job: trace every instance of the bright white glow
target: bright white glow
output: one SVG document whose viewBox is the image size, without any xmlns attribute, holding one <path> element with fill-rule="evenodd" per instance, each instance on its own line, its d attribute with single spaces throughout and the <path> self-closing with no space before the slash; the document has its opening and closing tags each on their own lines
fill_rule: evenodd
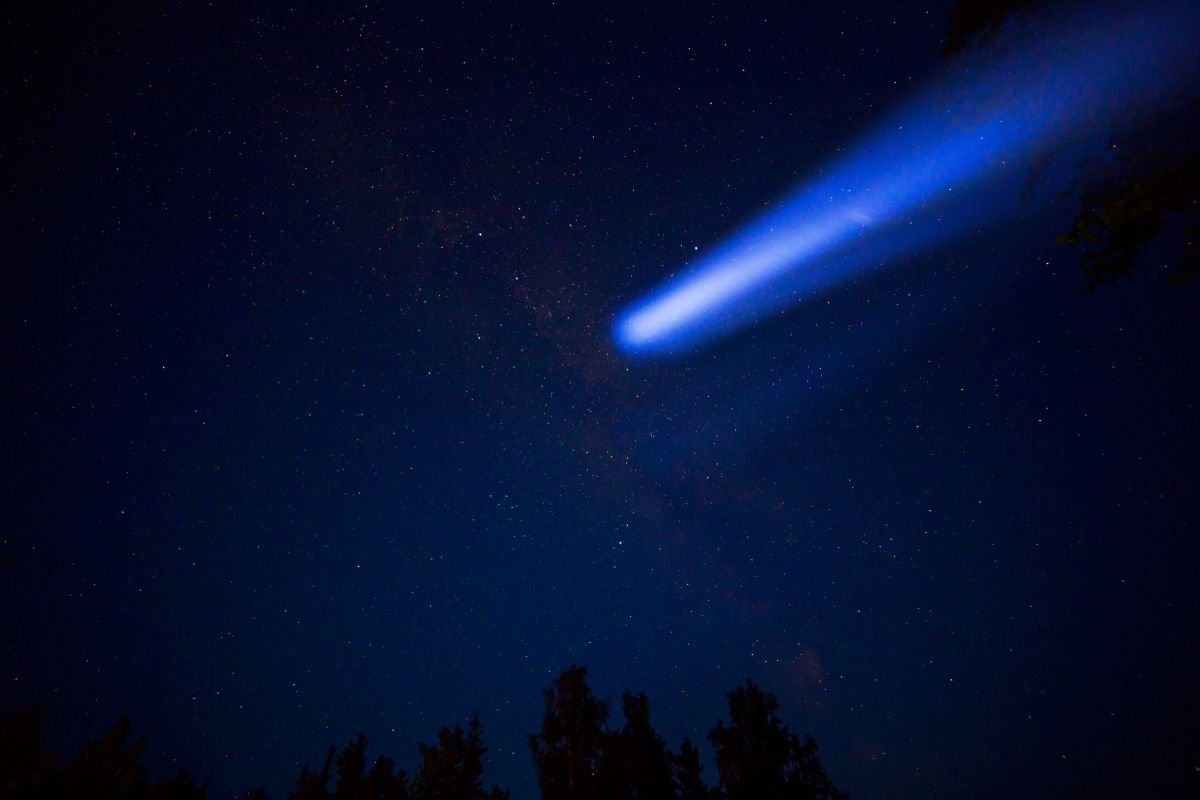
<svg viewBox="0 0 1200 800">
<path fill-rule="evenodd" d="M 620 332 L 623 340 L 633 347 L 641 346 L 662 336 L 671 329 L 688 325 L 709 314 L 732 298 L 753 290 L 787 268 L 796 261 L 816 252 L 837 239 L 848 229 L 860 223 L 848 216 L 841 220 L 828 220 L 804 227 L 767 243 L 764 247 L 734 255 L 717 268 L 702 274 L 660 300 L 632 314 L 622 322 Z"/>
</svg>

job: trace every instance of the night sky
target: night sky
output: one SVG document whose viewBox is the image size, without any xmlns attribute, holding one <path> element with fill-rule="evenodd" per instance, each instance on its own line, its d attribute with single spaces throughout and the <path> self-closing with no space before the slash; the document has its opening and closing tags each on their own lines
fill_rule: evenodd
<svg viewBox="0 0 1200 800">
<path fill-rule="evenodd" d="M 817 738 L 829 776 L 856 797 L 1111 795 L 1140 784 L 1178 797 L 1196 786 L 1200 752 L 1200 434 L 1196 284 L 1169 287 L 1157 252 L 1133 278 L 1088 294 L 1074 251 L 1054 240 L 1071 222 L 1073 199 L 1007 200 L 1004 220 L 888 261 L 823 295 L 682 356 L 630 358 L 612 343 L 614 316 L 839 155 L 895 105 L 948 69 L 940 54 L 948 3 L 690 4 L 626 10 L 579 4 L 348 4 L 303 11 L 252 2 L 214 7 L 61 7 L 5 19 L 2 164 L 5 190 L 0 390 L 0 711 L 48 702 L 51 744 L 66 752 L 128 712 L 157 775 L 181 765 L 212 781 L 214 797 L 259 784 L 282 797 L 300 767 L 359 732 L 411 771 L 418 743 L 478 711 L 484 728 L 486 781 L 535 795 L 526 736 L 540 725 L 541 691 L 569 664 L 584 664 L 599 696 L 645 690 L 656 726 L 674 748 L 685 733 L 698 742 L 724 712 L 724 693 L 749 677 L 779 696 L 784 722 Z"/>
</svg>

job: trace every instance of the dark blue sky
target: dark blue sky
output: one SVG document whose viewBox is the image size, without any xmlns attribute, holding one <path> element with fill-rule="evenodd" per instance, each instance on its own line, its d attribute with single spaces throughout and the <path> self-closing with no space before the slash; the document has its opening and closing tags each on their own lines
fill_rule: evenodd
<svg viewBox="0 0 1200 800">
<path fill-rule="evenodd" d="M 786 723 L 817 738 L 832 779 L 857 797 L 1006 797 L 1113 791 L 1142 779 L 1174 790 L 1189 785 L 1200 745 L 1198 527 L 1196 285 L 1173 290 L 1156 268 L 1089 295 L 1072 251 L 1054 242 L 1073 214 L 1072 201 L 1032 203 L 1014 219 L 911 257 L 684 359 L 625 360 L 609 339 L 613 315 L 845 148 L 886 110 L 940 71 L 945 4 L 841 3 L 820 10 L 723 4 L 630 11 L 500 5 L 342 6 L 301 13 L 250 3 L 215 9 L 63 10 L 5 22 L 4 204 L 8 226 L 3 313 L 1 709 L 48 700 L 52 739 L 67 749 L 129 712 L 159 772 L 174 758 L 224 792 L 259 784 L 282 796 L 299 767 L 360 730 L 406 768 L 440 727 L 481 713 L 488 779 L 534 795 L 526 737 L 540 722 L 540 691 L 568 664 L 584 663 L 599 695 L 644 689 L 667 742 L 701 738 L 724 711 L 722 694 L 749 676 L 778 695 Z"/>
</svg>

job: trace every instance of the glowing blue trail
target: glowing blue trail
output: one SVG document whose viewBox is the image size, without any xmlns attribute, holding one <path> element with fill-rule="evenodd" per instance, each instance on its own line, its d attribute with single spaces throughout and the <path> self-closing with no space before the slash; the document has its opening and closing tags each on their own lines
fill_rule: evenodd
<svg viewBox="0 0 1200 800">
<path fill-rule="evenodd" d="M 815 295 L 891 255 L 948 237 L 988 205 L 986 196 L 948 204 L 998 171 L 1012 172 L 1040 150 L 1066 138 L 1108 133 L 1116 120 L 1128 121 L 1166 102 L 1193 85 L 1200 68 L 1200 9 L 1190 3 L 1168 2 L 1067 17 L 1008 32 L 1002 44 L 959 65 L 952 79 L 923 93 L 852 150 L 853 155 L 822 170 L 823 177 L 809 183 L 696 262 L 682 274 L 619 314 L 614 327 L 615 340 L 626 353 L 651 353 L 681 350 L 745 324 L 768 310 Z"/>
</svg>

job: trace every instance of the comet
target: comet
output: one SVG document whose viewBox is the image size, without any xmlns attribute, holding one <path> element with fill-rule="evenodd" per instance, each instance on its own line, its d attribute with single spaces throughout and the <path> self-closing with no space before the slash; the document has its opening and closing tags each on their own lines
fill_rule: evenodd
<svg viewBox="0 0 1200 800">
<path fill-rule="evenodd" d="M 1009 190 L 1014 177 L 1026 173 L 1032 160 L 1052 147 L 1095 140 L 1195 90 L 1200 65 L 1200 7 L 1192 3 L 1162 2 L 1149 4 L 1097 5 L 1044 17 L 1012 20 L 992 44 L 978 49 L 891 114 L 783 200 L 684 267 L 679 274 L 622 310 L 613 323 L 614 344 L 628 356 L 687 352 L 794 304 L 807 302 L 846 282 L 998 217 L 1019 202 Z"/>
</svg>

